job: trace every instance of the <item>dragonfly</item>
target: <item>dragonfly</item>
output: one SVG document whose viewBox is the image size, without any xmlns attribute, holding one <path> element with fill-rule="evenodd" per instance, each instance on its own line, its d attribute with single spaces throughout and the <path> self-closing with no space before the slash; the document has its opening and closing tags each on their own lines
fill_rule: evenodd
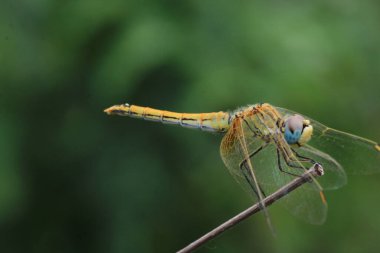
<svg viewBox="0 0 380 253">
<path fill-rule="evenodd" d="M 220 145 L 221 158 L 231 174 L 236 180 L 258 203 L 262 203 L 265 197 L 304 173 L 310 167 L 316 164 L 323 165 L 325 175 L 317 179 L 315 178 L 284 197 L 279 202 L 295 216 L 311 224 L 321 224 L 325 222 L 327 214 L 327 204 L 323 190 L 335 190 L 346 184 L 347 180 L 346 172 L 353 174 L 370 174 L 380 172 L 380 145 L 376 142 L 328 127 L 308 117 L 284 108 L 272 106 L 268 103 L 249 105 L 230 112 L 223 111 L 207 113 L 180 113 L 127 104 L 113 105 L 103 111 L 107 114 L 125 116 L 203 130 L 204 131 L 220 133 L 224 135 Z M 268 211 L 262 206 L 269 226 L 271 227 Z"/>
</svg>

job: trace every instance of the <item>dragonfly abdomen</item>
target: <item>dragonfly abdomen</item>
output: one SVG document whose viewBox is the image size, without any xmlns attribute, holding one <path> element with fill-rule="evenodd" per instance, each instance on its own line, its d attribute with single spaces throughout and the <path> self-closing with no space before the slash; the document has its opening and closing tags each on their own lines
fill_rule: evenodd
<svg viewBox="0 0 380 253">
<path fill-rule="evenodd" d="M 199 113 L 180 113 L 154 109 L 152 108 L 126 104 L 112 106 L 105 110 L 106 113 L 132 117 L 136 118 L 140 118 L 145 120 L 159 122 L 166 124 L 170 124 L 179 125 L 183 127 L 200 129 L 204 131 L 219 132 L 225 132 L 229 127 L 229 113 L 223 112 Z"/>
</svg>

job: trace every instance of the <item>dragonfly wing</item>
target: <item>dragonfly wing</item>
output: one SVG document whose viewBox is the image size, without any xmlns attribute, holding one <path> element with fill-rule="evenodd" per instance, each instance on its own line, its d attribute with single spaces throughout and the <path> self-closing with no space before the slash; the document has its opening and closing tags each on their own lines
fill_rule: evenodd
<svg viewBox="0 0 380 253">
<path fill-rule="evenodd" d="M 312 181 L 304 184 L 279 200 L 279 203 L 287 209 L 294 216 L 306 222 L 313 224 L 323 224 L 327 215 L 327 206 L 321 198 L 321 190 L 318 184 Z M 255 157 L 253 162 L 257 171 L 257 176 L 259 179 L 263 189 L 269 194 L 277 190 L 291 181 L 295 179 L 295 176 L 287 173 L 299 175 L 303 174 L 308 167 L 303 168 L 295 168 L 288 166 L 281 155 L 280 159 L 282 168 L 284 172 L 280 171 L 278 164 L 278 160 L 276 150 L 278 147 L 272 142 L 265 150 L 256 157 Z"/>
<path fill-rule="evenodd" d="M 380 146 L 376 142 L 351 134 L 330 128 L 306 116 L 303 116 L 310 121 L 314 129 L 313 135 L 309 143 L 309 145 L 326 153 L 331 154 L 343 167 L 347 173 L 354 174 L 365 174 L 380 173 Z M 282 108 L 276 108 L 283 116 L 296 114 L 295 112 Z"/>
<path fill-rule="evenodd" d="M 259 201 L 258 194 L 258 190 L 252 178 L 249 174 L 246 169 L 241 169 L 240 165 L 245 159 L 251 153 L 260 148 L 265 143 L 259 139 L 255 139 L 255 141 L 251 142 L 245 147 L 242 146 L 240 141 L 238 137 L 247 139 L 240 127 L 231 127 L 224 137 L 221 143 L 220 149 L 220 153 L 223 161 L 229 171 L 236 181 L 240 184 L 243 189 L 253 197 L 255 202 Z M 252 168 L 255 173 L 257 171 Z"/>
<path fill-rule="evenodd" d="M 320 151 L 308 145 L 300 147 L 295 151 L 301 155 L 312 159 L 322 165 L 325 174 L 317 179 L 318 183 L 322 186 L 323 190 L 334 190 L 339 188 L 343 186 L 347 183 L 347 177 L 345 172 L 340 164 L 333 158 L 327 154 Z"/>
<path fill-rule="evenodd" d="M 249 138 L 249 135 L 253 133 L 247 130 L 248 126 L 243 119 L 239 118 L 232 123 L 232 126 L 223 139 L 221 145 L 221 155 L 224 162 L 227 167 L 236 180 L 246 189 L 250 190 L 252 196 L 262 205 L 265 195 L 256 175 L 256 171 L 250 159 L 250 154 L 258 152 L 265 147 L 266 143 L 259 142 L 257 138 Z M 265 206 L 263 206 L 263 212 L 269 227 L 274 234 L 274 230 L 270 220 L 268 212 Z"/>
<path fill-rule="evenodd" d="M 264 140 L 253 133 L 251 129 L 244 124 L 240 132 L 236 128 L 231 127 L 223 139 L 221 145 L 221 155 L 224 162 L 232 175 L 247 192 L 257 201 L 258 199 L 258 191 L 260 190 L 264 195 L 268 196 L 294 179 L 295 176 L 280 171 L 278 164 L 277 149 L 277 145 L 273 141 Z M 306 183 L 283 198 L 280 201 L 290 212 L 301 219 L 313 224 L 320 224 L 325 221 L 327 210 L 327 205 L 322 202 L 320 195 L 321 187 L 314 181 L 310 183 Z M 252 179 L 243 171 L 239 165 L 243 162 L 247 154 L 249 155 L 257 152 L 250 160 L 252 167 L 260 189 L 256 187 Z M 302 169 L 289 167 L 281 156 L 281 162 L 284 170 L 291 173 L 301 175 L 308 167 Z M 246 146 L 244 149 L 240 143 L 239 136 L 245 139 Z M 249 117 L 245 123 L 253 125 L 255 120 Z M 275 122 L 269 122 L 273 128 Z M 284 139 L 282 139 L 283 145 L 287 145 Z M 305 153 L 309 152 L 306 149 Z"/>
</svg>

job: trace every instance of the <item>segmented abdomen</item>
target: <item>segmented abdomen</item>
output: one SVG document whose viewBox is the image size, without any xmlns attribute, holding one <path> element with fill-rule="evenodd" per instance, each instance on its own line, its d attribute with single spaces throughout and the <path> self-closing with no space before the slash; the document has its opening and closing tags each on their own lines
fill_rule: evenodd
<svg viewBox="0 0 380 253">
<path fill-rule="evenodd" d="M 184 127 L 202 129 L 200 130 L 215 132 L 225 132 L 229 127 L 229 113 L 223 112 L 199 113 L 179 113 L 155 109 L 147 107 L 143 107 L 134 105 L 122 104 L 124 105 L 116 105 L 109 108 L 105 110 L 106 113 L 111 114 L 115 114 L 124 116 L 128 116 L 136 118 L 140 118 L 151 121 L 161 122 L 165 124 L 172 124 L 179 125 Z"/>
</svg>

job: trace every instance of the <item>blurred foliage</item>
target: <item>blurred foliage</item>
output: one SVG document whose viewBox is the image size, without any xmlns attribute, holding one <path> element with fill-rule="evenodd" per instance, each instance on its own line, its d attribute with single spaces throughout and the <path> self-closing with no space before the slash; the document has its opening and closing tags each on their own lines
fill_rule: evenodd
<svg viewBox="0 0 380 253">
<path fill-rule="evenodd" d="M 260 1 L 235 1 L 113 0 L 51 1 L 1 0 L 0 5 L 0 231 L 0 252 L 174 252 L 250 205 L 251 201 L 231 178 L 218 155 L 221 136 L 118 117 L 107 117 L 102 111 L 105 107 L 123 102 L 185 112 L 203 112 L 233 109 L 247 104 L 266 102 L 298 111 L 331 126 L 380 141 L 380 84 L 380 3 L 374 0 Z M 330 205 L 329 216 L 325 226 L 314 226 L 300 222 L 276 205 L 269 208 L 279 236 L 273 238 L 262 217 L 257 215 L 211 242 L 198 252 L 377 252 L 380 227 L 379 176 L 367 177 L 350 177 L 348 185 L 340 190 L 326 193 Z"/>
</svg>

